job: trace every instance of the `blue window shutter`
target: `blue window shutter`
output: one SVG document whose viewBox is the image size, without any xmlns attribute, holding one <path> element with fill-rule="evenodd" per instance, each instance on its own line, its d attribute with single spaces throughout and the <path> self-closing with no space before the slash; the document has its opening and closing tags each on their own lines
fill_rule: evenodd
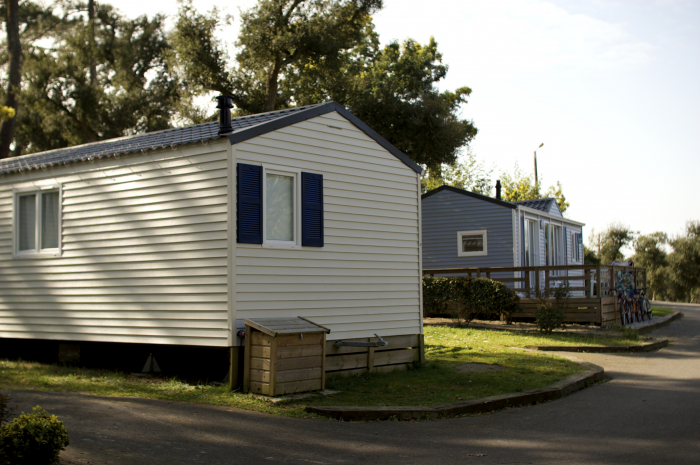
<svg viewBox="0 0 700 465">
<path fill-rule="evenodd" d="M 262 244 L 262 166 L 250 165 L 239 163 L 237 166 L 237 243 L 243 243 Z"/>
<path fill-rule="evenodd" d="M 323 175 L 301 172 L 302 209 L 302 246 L 315 247 L 324 247 L 324 225 L 323 202 Z"/>
<path fill-rule="evenodd" d="M 567 227 L 563 227 L 564 233 L 564 247 L 565 265 L 569 265 L 568 254 L 568 241 L 569 237 L 568 236 Z"/>
</svg>

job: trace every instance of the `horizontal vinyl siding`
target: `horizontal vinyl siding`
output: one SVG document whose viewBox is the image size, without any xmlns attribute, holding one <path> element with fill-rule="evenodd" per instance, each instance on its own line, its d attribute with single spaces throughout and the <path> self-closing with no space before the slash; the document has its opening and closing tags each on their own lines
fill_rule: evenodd
<svg viewBox="0 0 700 465">
<path fill-rule="evenodd" d="M 0 337 L 54 339 L 86 341 L 226 346 L 228 341 L 227 266 L 227 140 L 206 145 L 196 145 L 91 163 L 80 163 L 43 172 L 0 177 Z M 12 259 L 12 189 L 41 184 L 44 180 L 62 183 L 62 256 L 52 258 Z"/>
<path fill-rule="evenodd" d="M 332 329 L 327 339 L 334 339 L 419 333 L 420 329 L 417 178 L 413 171 L 337 113 L 331 113 L 235 145 L 237 162 L 280 166 L 324 175 L 324 248 L 282 249 L 265 248 L 251 244 L 237 244 L 237 318 L 303 316 Z"/>
<path fill-rule="evenodd" d="M 445 190 L 430 196 L 422 200 L 423 269 L 513 266 L 513 246 L 512 209 L 464 195 Z M 473 230 L 487 230 L 487 256 L 459 257 L 457 235 L 458 231 L 470 231 Z"/>
</svg>

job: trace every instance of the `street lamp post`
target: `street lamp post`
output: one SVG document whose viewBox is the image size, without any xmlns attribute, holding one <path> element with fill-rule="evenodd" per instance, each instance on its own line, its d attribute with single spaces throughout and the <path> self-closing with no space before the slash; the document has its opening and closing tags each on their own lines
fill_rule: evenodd
<svg viewBox="0 0 700 465">
<path fill-rule="evenodd" d="M 535 182 L 535 186 L 538 186 L 538 180 L 537 161 L 536 154 L 537 148 L 534 152 L 534 170 Z M 544 145 L 542 142 L 538 147 L 538 149 L 540 148 Z"/>
</svg>

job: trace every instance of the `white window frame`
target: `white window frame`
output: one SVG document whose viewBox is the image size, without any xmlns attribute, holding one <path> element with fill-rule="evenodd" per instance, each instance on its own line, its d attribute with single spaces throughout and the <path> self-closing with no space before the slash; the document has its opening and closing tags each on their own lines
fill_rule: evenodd
<svg viewBox="0 0 700 465">
<path fill-rule="evenodd" d="M 473 230 L 471 231 L 459 231 L 457 234 L 458 257 L 463 257 L 484 256 L 488 255 L 487 246 L 487 230 Z M 462 235 L 478 235 L 480 234 L 482 235 L 483 245 L 483 251 L 473 252 L 462 252 Z"/>
<path fill-rule="evenodd" d="M 26 188 L 13 189 L 13 258 L 39 258 L 58 257 L 62 255 L 62 211 L 63 206 L 62 201 L 62 184 L 52 184 L 46 186 Z M 41 194 L 53 191 L 58 192 L 58 247 L 42 249 L 41 246 L 42 215 Z M 32 194 L 36 195 L 35 224 L 35 249 L 19 251 L 19 197 Z"/>
<path fill-rule="evenodd" d="M 262 201 L 263 224 L 262 231 L 262 247 L 273 248 L 297 249 L 301 247 L 301 170 L 275 165 L 262 165 L 262 190 L 263 194 Z M 294 195 L 293 204 L 294 208 L 293 219 L 294 222 L 293 227 L 294 240 L 290 241 L 286 241 L 268 240 L 266 236 L 267 224 L 267 216 L 266 201 L 267 197 L 266 180 L 267 173 L 293 177 L 293 197 Z"/>
</svg>

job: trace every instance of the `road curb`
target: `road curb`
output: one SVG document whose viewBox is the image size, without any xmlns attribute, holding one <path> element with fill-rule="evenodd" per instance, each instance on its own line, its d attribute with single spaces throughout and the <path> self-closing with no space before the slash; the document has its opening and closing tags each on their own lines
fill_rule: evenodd
<svg viewBox="0 0 700 465">
<path fill-rule="evenodd" d="M 536 346 L 526 346 L 526 348 L 540 351 L 557 352 L 576 352 L 599 353 L 643 352 L 648 352 L 657 350 L 668 345 L 670 340 L 666 339 L 662 339 L 656 341 L 634 345 L 622 346 L 591 346 L 589 345 L 575 346 L 570 345 L 566 346 L 556 346 L 552 345 Z"/>
<path fill-rule="evenodd" d="M 678 311 L 674 311 L 674 313 L 661 318 L 648 325 L 642 326 L 638 328 L 632 328 L 637 330 L 639 334 L 644 334 L 656 330 L 665 325 L 682 317 L 682 312 Z"/>
<path fill-rule="evenodd" d="M 393 407 L 322 407 L 308 406 L 304 409 L 308 412 L 344 421 L 363 421 L 386 420 L 394 418 L 401 420 L 436 419 L 445 418 L 465 414 L 484 413 L 511 407 L 521 407 L 558 399 L 596 383 L 604 378 L 604 368 L 588 363 L 579 363 L 588 369 L 543 388 L 517 393 L 505 394 L 467 401 L 456 402 L 429 407 L 419 406 Z"/>
</svg>

